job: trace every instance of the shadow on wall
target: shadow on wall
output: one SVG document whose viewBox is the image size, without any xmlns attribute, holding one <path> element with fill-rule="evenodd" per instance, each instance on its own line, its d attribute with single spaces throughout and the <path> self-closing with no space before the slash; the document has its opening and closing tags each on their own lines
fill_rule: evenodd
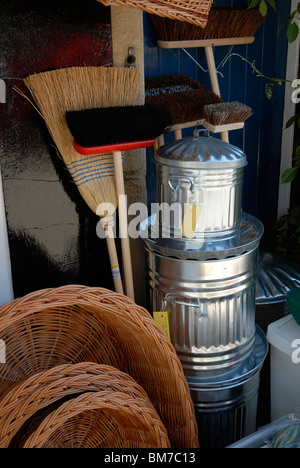
<svg viewBox="0 0 300 468">
<path fill-rule="evenodd" d="M 57 154 L 52 140 L 43 121 L 29 102 L 12 90 L 14 85 L 30 96 L 22 81 L 25 76 L 47 70 L 71 66 L 99 66 L 112 65 L 110 10 L 94 0 L 14 0 L 2 0 L 0 6 L 1 23 L 0 38 L 0 76 L 6 83 L 6 104 L 1 104 L 0 121 L 0 152 L 4 194 L 15 297 L 21 296 L 34 290 L 74 283 L 113 288 L 106 246 L 106 242 L 96 236 L 97 218 L 86 205 Z"/>
</svg>

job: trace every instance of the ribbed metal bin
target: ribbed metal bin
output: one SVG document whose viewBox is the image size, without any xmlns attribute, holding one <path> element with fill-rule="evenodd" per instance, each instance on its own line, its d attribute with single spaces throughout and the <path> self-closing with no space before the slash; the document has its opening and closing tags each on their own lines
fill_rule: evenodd
<svg viewBox="0 0 300 468">
<path fill-rule="evenodd" d="M 201 137 L 196 133 L 194 137 L 184 139 L 161 147 L 157 151 L 154 157 L 156 168 L 157 190 L 157 204 L 169 206 L 175 203 L 180 204 L 182 216 L 176 221 L 171 221 L 171 231 L 180 232 L 188 204 L 197 205 L 201 210 L 201 217 L 194 233 L 194 239 L 202 238 L 204 234 L 222 235 L 237 228 L 240 222 L 242 192 L 244 168 L 247 163 L 245 154 L 238 148 L 211 137 Z"/>
<path fill-rule="evenodd" d="M 257 247 L 243 255 L 228 259 L 203 261 L 185 260 L 162 256 L 157 253 L 146 248 L 147 256 L 147 270 L 150 304 L 151 311 L 167 309 L 170 313 L 170 326 L 171 340 L 180 359 L 187 377 L 200 377 L 206 380 L 213 378 L 222 378 L 223 373 L 229 373 L 232 366 L 242 365 L 249 357 L 253 351 L 255 330 L 255 286 L 257 259 Z"/>
<path fill-rule="evenodd" d="M 243 373 L 238 373 L 229 380 L 217 383 L 213 382 L 209 384 L 205 384 L 193 381 L 189 383 L 191 394 L 194 404 L 199 432 L 199 440 L 201 448 L 223 448 L 255 432 L 256 428 L 258 394 L 261 370 L 268 352 L 268 344 L 265 336 L 258 326 L 256 327 L 255 342 L 252 358 L 252 367 Z"/>
</svg>

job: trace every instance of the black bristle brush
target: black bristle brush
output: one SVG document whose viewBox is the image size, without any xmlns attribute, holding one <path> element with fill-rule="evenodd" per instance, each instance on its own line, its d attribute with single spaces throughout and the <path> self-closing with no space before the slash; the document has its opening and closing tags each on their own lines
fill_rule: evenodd
<svg viewBox="0 0 300 468">
<path fill-rule="evenodd" d="M 179 125 L 186 123 L 203 120 L 203 109 L 205 105 L 225 102 L 221 97 L 210 91 L 205 90 L 203 86 L 191 91 L 165 94 L 159 94 L 147 97 L 146 98 L 146 103 L 150 104 L 151 103 L 156 106 L 166 110 L 172 119 L 172 126 Z"/>
<path fill-rule="evenodd" d="M 131 263 L 128 234 L 127 207 L 125 195 L 125 188 L 122 158 L 122 152 L 139 148 L 153 147 L 157 139 L 171 123 L 171 117 L 164 110 L 150 106 L 144 105 L 142 106 L 130 106 L 98 108 L 66 112 L 66 121 L 74 140 L 73 144 L 76 151 L 81 154 L 86 155 L 98 155 L 112 153 L 114 166 L 116 191 L 118 200 L 119 212 L 119 223 L 121 240 L 127 240 L 123 248 L 123 264 Z"/>
<path fill-rule="evenodd" d="M 156 138 L 160 136 L 170 125 L 172 120 L 169 114 L 164 110 L 154 106 L 148 105 L 142 106 L 133 106 L 89 109 L 80 111 L 70 111 L 66 113 L 66 117 L 67 123 L 75 141 L 75 146 L 77 150 L 82 151 L 86 154 L 104 153 L 111 149 L 116 144 L 123 146 L 123 151 L 128 150 L 130 146 L 140 148 L 154 145 Z"/>
<path fill-rule="evenodd" d="M 184 74 L 178 75 L 168 75 L 156 77 L 147 77 L 145 80 L 145 97 L 148 98 L 154 97 L 160 95 L 167 95 L 180 92 L 193 91 L 200 88 L 203 88 L 203 85 Z"/>
</svg>

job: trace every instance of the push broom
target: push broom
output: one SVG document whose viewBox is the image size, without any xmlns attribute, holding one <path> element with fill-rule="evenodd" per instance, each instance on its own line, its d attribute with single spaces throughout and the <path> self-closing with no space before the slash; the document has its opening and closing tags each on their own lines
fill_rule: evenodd
<svg viewBox="0 0 300 468">
<path fill-rule="evenodd" d="M 123 168 L 122 163 L 122 152 L 142 148 L 153 147 L 157 139 L 171 123 L 171 116 L 163 110 L 154 106 L 139 105 L 135 106 L 120 106 L 89 108 L 83 110 L 67 111 L 66 116 L 67 123 L 74 138 L 74 147 L 79 154 L 92 157 L 104 153 L 113 153 L 117 194 L 119 201 L 119 219 L 121 242 L 128 241 L 128 227 Z M 124 265 L 128 266 L 131 261 L 129 244 L 122 251 Z M 128 297 L 134 298 L 133 282 L 126 285 Z"/>
<path fill-rule="evenodd" d="M 98 206 L 106 202 L 116 209 L 118 204 L 115 183 L 115 176 L 112 156 L 106 154 L 83 158 L 75 149 L 73 145 L 73 137 L 70 132 L 65 117 L 67 111 L 81 110 L 94 107 L 120 104 L 127 105 L 136 102 L 141 78 L 140 72 L 136 70 L 99 67 L 71 67 L 37 74 L 29 76 L 24 81 L 39 108 L 54 142 L 77 186 L 80 193 L 92 211 L 101 216 L 105 226 L 107 244 L 116 292 L 123 293 L 123 289 L 113 231 L 114 226 L 112 212 L 108 220 L 105 212 L 99 213 Z M 124 268 L 127 281 L 132 282 L 132 270 L 130 256 L 124 263 Z"/>
</svg>

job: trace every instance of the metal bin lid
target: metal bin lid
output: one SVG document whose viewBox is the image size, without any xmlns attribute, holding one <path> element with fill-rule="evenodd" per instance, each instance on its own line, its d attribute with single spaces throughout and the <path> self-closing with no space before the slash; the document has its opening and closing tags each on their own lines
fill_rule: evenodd
<svg viewBox="0 0 300 468">
<path fill-rule="evenodd" d="M 269 252 L 261 252 L 258 264 L 256 291 L 256 304 L 259 305 L 282 303 L 286 302 L 286 294 L 289 290 L 300 287 L 300 265 L 295 261 L 275 253 Z"/>
<path fill-rule="evenodd" d="M 264 231 L 264 227 L 260 221 L 254 217 L 246 213 L 242 213 L 241 222 L 238 229 L 222 237 L 219 236 L 215 237 L 210 236 L 195 240 L 186 240 L 181 238 L 164 237 L 164 233 L 161 228 L 158 222 L 155 214 L 143 221 L 139 226 L 140 235 L 149 250 L 156 252 L 163 256 L 176 258 L 182 260 L 195 260 L 199 261 L 216 260 L 221 260 L 242 255 L 254 249 L 258 248 Z"/>
<path fill-rule="evenodd" d="M 157 150 L 154 157 L 155 162 L 164 165 L 175 167 L 181 167 L 193 169 L 229 169 L 243 167 L 247 165 L 247 161 L 246 156 L 240 148 L 210 136 L 199 136 L 197 130 L 193 136 L 164 145 Z"/>
</svg>

